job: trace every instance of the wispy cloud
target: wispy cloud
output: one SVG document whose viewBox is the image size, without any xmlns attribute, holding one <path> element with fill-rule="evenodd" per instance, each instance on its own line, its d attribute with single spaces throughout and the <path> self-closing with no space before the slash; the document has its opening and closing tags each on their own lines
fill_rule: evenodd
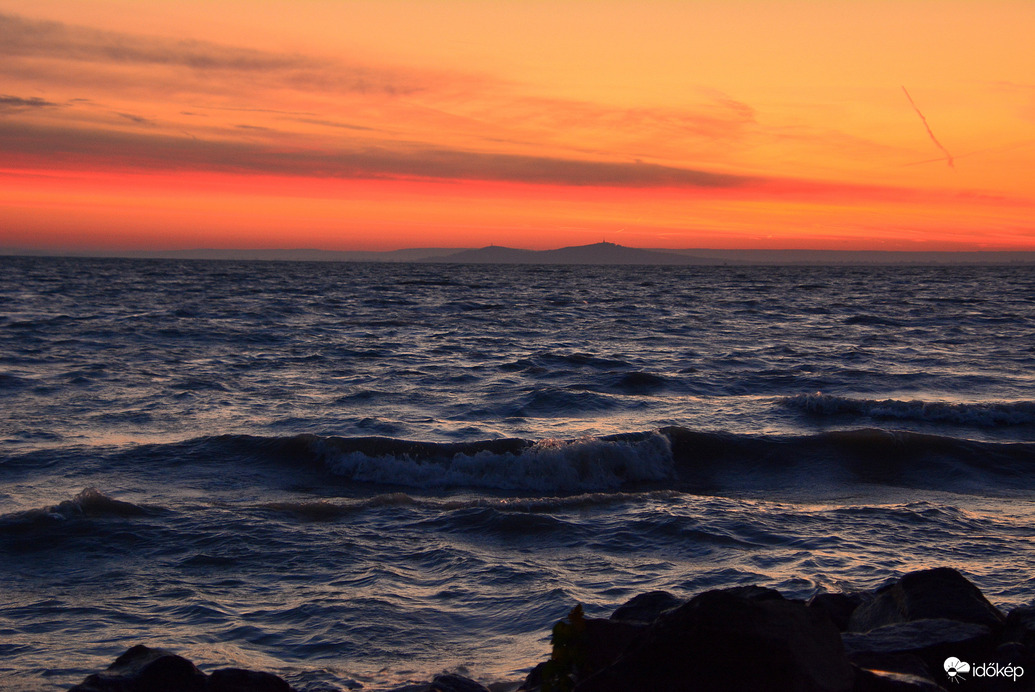
<svg viewBox="0 0 1035 692">
<path fill-rule="evenodd" d="M 175 40 L 153 36 L 140 36 L 51 21 L 36 20 L 9 14 L 0 15 L 0 74 L 32 78 L 47 77 L 59 81 L 62 74 L 60 64 L 91 64 L 94 71 L 124 67 L 166 68 L 180 71 L 179 80 L 201 86 L 207 79 L 225 83 L 226 76 L 260 79 L 267 85 L 300 89 L 329 89 L 342 92 L 400 95 L 418 93 L 430 76 L 418 70 L 395 70 L 321 59 L 313 56 L 265 51 L 191 40 Z M 100 82 L 118 86 L 119 82 L 145 81 L 146 75 L 120 72 L 115 75 L 100 74 Z M 81 73 L 68 76 L 69 83 L 83 80 Z"/>
<path fill-rule="evenodd" d="M 71 59 L 79 61 L 178 65 L 195 69 L 217 69 L 270 71 L 311 67 L 307 60 L 299 56 L 278 55 L 255 50 L 230 48 L 196 41 L 172 41 L 155 38 L 147 38 L 50 21 L 28 19 L 16 15 L 0 14 L 0 53 L 8 57 L 41 57 L 53 59 Z"/>
<path fill-rule="evenodd" d="M 754 109 L 730 99 L 707 94 L 704 101 L 682 107 L 662 106 L 624 107 L 582 100 L 536 97 L 515 93 L 509 88 L 499 88 L 497 93 L 455 104 L 445 104 L 454 125 L 471 133 L 483 133 L 483 141 L 516 144 L 535 143 L 574 153 L 611 156 L 618 155 L 680 160 L 727 151 L 754 136 L 759 129 Z"/>
<path fill-rule="evenodd" d="M 648 163 L 583 160 L 554 157 L 490 153 L 438 147 L 430 144 L 384 142 L 377 145 L 312 150 L 288 149 L 262 139 L 206 140 L 191 135 L 52 128 L 0 121 L 0 148 L 11 165 L 32 169 L 45 168 L 87 171 L 203 172 L 349 180 L 392 180 L 458 182 L 479 181 L 586 188 L 597 187 L 632 190 L 671 190 L 678 194 L 705 194 L 709 197 L 732 195 L 744 199 L 855 204 L 862 200 L 909 203 L 921 200 L 953 202 L 955 194 L 919 191 L 900 187 L 827 182 L 787 177 L 733 175 L 706 170 Z"/>
<path fill-rule="evenodd" d="M 26 98 L 8 95 L 0 95 L 0 112 L 7 111 L 17 111 L 30 109 L 51 108 L 57 107 L 61 105 L 38 97 L 32 97 Z"/>
<path fill-rule="evenodd" d="M 340 122 L 326 119 L 312 118 L 291 118 L 296 122 L 338 129 L 373 132 L 374 131 L 384 131 L 379 128 L 370 127 L 349 123 Z"/>
<path fill-rule="evenodd" d="M 151 119 L 141 116 L 129 113 L 118 112 L 116 115 L 132 123 L 139 125 L 151 127 L 155 126 L 155 122 Z"/>
<path fill-rule="evenodd" d="M 756 113 L 751 107 L 727 98 L 711 99 L 695 107 L 678 108 L 666 107 L 642 107 L 622 108 L 585 101 L 522 97 L 507 103 L 505 115 L 510 121 L 519 121 L 527 126 L 564 132 L 586 129 L 621 131 L 632 133 L 657 133 L 669 136 L 673 134 L 711 139 L 735 138 L 756 123 Z M 501 113 L 484 110 L 478 115 L 498 119 Z"/>
<path fill-rule="evenodd" d="M 647 163 L 595 161 L 453 150 L 427 145 L 396 147 L 389 145 L 314 151 L 286 151 L 250 142 L 234 141 L 190 140 L 180 137 L 100 130 L 67 129 L 0 123 L 0 148 L 10 157 L 75 162 L 76 167 L 133 168 L 148 170 L 211 170 L 278 175 L 350 178 L 412 178 L 497 181 L 577 186 L 726 188 L 753 184 L 755 178 Z"/>
</svg>

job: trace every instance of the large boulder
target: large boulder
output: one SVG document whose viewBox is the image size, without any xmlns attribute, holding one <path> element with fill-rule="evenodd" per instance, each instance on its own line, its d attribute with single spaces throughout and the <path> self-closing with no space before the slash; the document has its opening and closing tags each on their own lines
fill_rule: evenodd
<svg viewBox="0 0 1035 692">
<path fill-rule="evenodd" d="M 891 624 L 924 619 L 944 619 L 984 625 L 998 632 L 1006 622 L 1003 614 L 985 598 L 978 588 L 957 571 L 950 568 L 936 568 L 906 574 L 900 579 L 877 590 L 872 598 L 855 608 L 849 620 L 849 632 L 864 632 Z"/>
<path fill-rule="evenodd" d="M 434 676 L 431 686 L 431 692 L 489 692 L 488 689 L 479 683 L 466 677 L 455 674 L 443 674 Z"/>
<path fill-rule="evenodd" d="M 281 678 L 273 674 L 233 668 L 217 670 L 210 676 L 206 676 L 189 660 L 163 649 L 136 645 L 118 657 L 104 672 L 89 675 L 82 683 L 72 688 L 69 692 L 293 692 L 293 688 Z"/>
<path fill-rule="evenodd" d="M 848 630 L 851 616 L 855 610 L 864 600 L 862 594 L 854 593 L 835 593 L 819 593 L 810 598 L 806 604 L 809 608 L 826 614 L 838 629 L 843 632 Z"/>
<path fill-rule="evenodd" d="M 103 672 L 89 675 L 82 683 L 71 688 L 70 692 L 205 692 L 207 680 L 205 675 L 190 661 L 163 649 L 136 645 L 121 655 Z"/>
<path fill-rule="evenodd" d="M 935 678 L 941 674 L 944 661 L 950 657 L 957 657 L 967 661 L 988 660 L 994 651 L 994 639 L 990 628 L 984 625 L 941 619 L 924 619 L 891 624 L 862 633 L 844 633 L 843 638 L 845 651 L 852 662 L 865 668 L 915 673 L 920 671 L 904 669 L 901 662 L 917 658 L 924 663 L 926 677 L 933 673 Z"/>
<path fill-rule="evenodd" d="M 1017 608 L 1009 612 L 1006 618 L 1003 636 L 1003 641 L 1016 642 L 1031 650 L 1035 650 L 1035 606 L 1028 605 Z"/>
<path fill-rule="evenodd" d="M 280 677 L 270 673 L 233 668 L 227 668 L 214 671 L 209 677 L 207 692 L 292 692 L 290 685 Z"/>
<path fill-rule="evenodd" d="M 621 656 L 629 646 L 635 642 L 646 630 L 648 626 L 644 624 L 603 619 L 592 619 L 586 618 L 583 633 L 583 656 L 581 663 L 584 673 L 592 673 L 606 668 Z"/>
<path fill-rule="evenodd" d="M 555 624 L 552 634 L 552 651 L 550 660 L 534 668 L 521 686 L 521 690 L 550 689 L 568 690 L 576 681 L 585 679 L 613 664 L 630 646 L 638 642 L 649 626 L 641 622 L 612 619 L 585 618 L 581 605 L 576 605 L 565 619 Z"/>
<path fill-rule="evenodd" d="M 838 631 L 824 615 L 811 611 L 801 603 L 788 601 L 771 591 L 757 594 L 726 591 L 709 591 L 699 595 L 677 609 L 663 613 L 626 650 L 613 664 L 590 677 L 578 681 L 575 692 L 627 692 L 631 690 L 650 690 L 654 692 L 681 692 L 690 688 L 716 692 L 752 690 L 758 692 L 792 690 L 803 692 L 849 692 L 853 685 L 853 671 L 844 652 Z"/>
<path fill-rule="evenodd" d="M 665 591 L 653 591 L 637 595 L 617 608 L 608 619 L 615 621 L 648 624 L 652 622 L 665 611 L 670 610 L 682 605 L 684 601 Z"/>
</svg>

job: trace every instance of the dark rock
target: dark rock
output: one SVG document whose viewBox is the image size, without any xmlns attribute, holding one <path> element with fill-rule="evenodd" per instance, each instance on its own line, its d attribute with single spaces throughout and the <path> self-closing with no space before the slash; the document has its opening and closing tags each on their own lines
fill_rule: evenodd
<svg viewBox="0 0 1035 692">
<path fill-rule="evenodd" d="M 848 630 L 850 617 L 854 611 L 863 601 L 862 595 L 845 593 L 819 593 L 810 598 L 806 605 L 810 608 L 826 614 L 838 629 L 839 631 L 844 632 Z"/>
<path fill-rule="evenodd" d="M 616 621 L 639 623 L 650 623 L 665 611 L 681 606 L 684 601 L 665 591 L 653 591 L 643 594 L 639 594 L 620 606 L 611 614 L 610 619 Z"/>
<path fill-rule="evenodd" d="M 190 661 L 167 650 L 138 645 L 131 648 L 119 657 L 103 672 L 90 675 L 80 684 L 72 688 L 69 692 L 294 692 L 290 685 L 278 676 L 268 673 L 231 668 L 216 671 L 210 676 L 206 676 Z"/>
<path fill-rule="evenodd" d="M 190 661 L 178 655 L 167 655 L 156 659 L 142 668 L 136 678 L 134 689 L 140 692 L 202 692 L 206 687 L 206 679 L 204 674 Z"/>
<path fill-rule="evenodd" d="M 170 651 L 160 648 L 153 648 L 142 645 L 135 645 L 122 654 L 104 671 L 97 676 L 104 679 L 121 679 L 127 682 L 136 680 L 143 672 L 147 668 L 161 659 L 170 658 L 180 658 Z M 168 665 L 169 660 L 159 666 L 159 670 Z"/>
<path fill-rule="evenodd" d="M 487 688 L 477 682 L 456 674 L 435 675 L 430 687 L 429 692 L 490 692 Z"/>
<path fill-rule="evenodd" d="M 143 667 L 161 657 L 175 654 L 171 651 L 160 648 L 153 648 L 142 645 L 135 645 L 119 656 L 105 672 L 126 677 L 132 677 L 138 674 Z"/>
<path fill-rule="evenodd" d="M 542 683 L 544 668 L 548 665 L 545 661 L 535 666 L 528 674 L 523 682 L 518 689 L 518 692 L 525 692 L 539 689 Z"/>
<path fill-rule="evenodd" d="M 611 665 L 647 630 L 648 626 L 644 624 L 603 619 L 586 618 L 581 645 L 581 677 L 586 677 Z"/>
<path fill-rule="evenodd" d="M 574 681 L 585 679 L 614 663 L 629 646 L 635 642 L 648 628 L 647 624 L 608 619 L 585 618 L 581 606 L 577 605 L 566 618 L 555 624 L 552 634 L 552 651 L 550 660 L 536 667 L 529 675 L 521 688 L 529 690 L 539 687 L 546 689 L 569 689 Z"/>
<path fill-rule="evenodd" d="M 235 668 L 227 668 L 214 671 L 209 677 L 208 686 L 208 692 L 292 692 L 292 688 L 285 680 L 271 673 L 246 670 Z"/>
<path fill-rule="evenodd" d="M 1028 689 L 1035 688 L 1035 682 L 1031 681 L 1035 673 L 1035 651 L 1018 642 L 1010 642 L 1001 643 L 993 653 L 989 662 L 997 664 L 1002 667 L 1020 667 L 1025 671 L 1022 677 L 1027 679 Z M 1008 689 L 1020 689 L 1016 684 L 1012 684 L 1012 679 L 1011 684 L 1002 686 Z"/>
<path fill-rule="evenodd" d="M 517 692 L 518 688 L 517 684 L 513 682 L 497 681 L 499 682 L 494 682 L 487 685 L 488 692 Z"/>
<path fill-rule="evenodd" d="M 852 689 L 854 674 L 843 650 L 838 632 L 824 615 L 808 610 L 803 604 L 766 595 L 762 598 L 725 591 L 710 591 L 699 595 L 677 609 L 664 613 L 631 644 L 615 663 L 592 677 L 579 681 L 576 692 L 627 692 L 631 690 L 650 690 L 654 692 L 681 692 L 690 688 L 716 692 L 752 690 L 756 692 L 794 690 L 801 692 L 847 692 Z"/>
<path fill-rule="evenodd" d="M 755 600 L 788 600 L 778 591 L 771 588 L 754 585 L 745 585 L 722 589 L 723 591 L 746 599 Z"/>
<path fill-rule="evenodd" d="M 1021 664 L 1032 656 L 1029 649 L 1018 642 L 1007 641 L 996 647 L 993 660 L 1000 663 L 1007 664 Z"/>
<path fill-rule="evenodd" d="M 1003 636 L 1003 641 L 1017 642 L 1030 649 L 1035 650 L 1035 606 L 1023 606 L 1009 612 L 1006 618 Z"/>
<path fill-rule="evenodd" d="M 945 692 L 944 688 L 928 678 L 911 674 L 877 670 L 857 669 L 853 692 Z"/>
<path fill-rule="evenodd" d="M 207 678 L 188 660 L 165 650 L 138 645 L 131 648 L 117 658 L 110 667 L 101 673 L 88 676 L 83 682 L 72 688 L 69 692 L 204 692 Z"/>
<path fill-rule="evenodd" d="M 989 626 L 944 619 L 926 619 L 892 624 L 862 633 L 845 633 L 842 638 L 847 655 L 852 662 L 863 667 L 902 672 L 896 664 L 902 656 L 911 655 L 923 661 L 929 671 L 941 672 L 944 660 L 951 656 L 970 661 L 979 660 L 989 660 L 994 648 L 993 636 Z"/>
<path fill-rule="evenodd" d="M 863 632 L 887 625 L 921 619 L 945 619 L 984 625 L 998 631 L 1004 624 L 1005 618 L 981 593 L 979 589 L 953 568 L 937 568 L 906 574 L 898 581 L 880 588 L 871 599 L 858 606 L 850 617 L 849 630 L 853 632 Z"/>
</svg>

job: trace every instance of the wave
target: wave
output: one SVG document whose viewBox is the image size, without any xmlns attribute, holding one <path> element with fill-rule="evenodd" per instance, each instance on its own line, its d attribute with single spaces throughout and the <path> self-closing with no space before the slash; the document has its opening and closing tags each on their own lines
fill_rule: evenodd
<svg viewBox="0 0 1035 692">
<path fill-rule="evenodd" d="M 1035 425 L 1035 401 L 968 402 L 956 402 L 888 399 L 884 400 L 862 399 L 817 393 L 813 394 L 801 394 L 783 399 L 786 405 L 818 416 L 861 416 L 877 419 L 891 419 L 949 424 L 976 427 L 1026 426 Z"/>
<path fill-rule="evenodd" d="M 414 500 L 406 493 L 433 497 L 466 489 L 522 503 L 531 498 L 580 497 L 612 497 L 616 494 L 670 491 L 716 495 L 760 492 L 770 497 L 849 494 L 863 485 L 985 493 L 1012 492 L 1035 484 L 1035 442 L 986 442 L 950 436 L 868 428 L 801 435 L 752 435 L 674 427 L 577 439 L 542 439 L 504 438 L 463 442 L 435 442 L 382 437 L 340 437 L 309 434 L 270 437 L 229 435 L 108 450 L 105 467 L 145 473 L 154 480 L 166 475 L 215 474 L 234 486 L 244 483 L 280 488 L 321 486 L 347 488 L 349 496 L 364 503 L 407 503 Z M 157 510 L 114 501 L 89 488 L 73 500 L 39 512 L 64 517 L 113 515 L 130 516 Z M 267 507 L 271 511 L 291 513 L 311 521 L 330 520 L 368 505 L 310 503 Z M 11 457 L 0 464 L 17 466 L 23 457 Z"/>
<path fill-rule="evenodd" d="M 367 442 L 357 443 L 355 438 L 313 439 L 312 446 L 321 454 L 332 474 L 354 481 L 436 488 L 471 487 L 542 492 L 580 492 L 618 489 L 639 482 L 660 482 L 673 478 L 674 472 L 669 438 L 659 433 L 645 433 L 632 438 L 586 438 L 574 440 L 504 440 L 465 444 L 404 443 L 400 446 L 381 440 L 382 453 L 374 453 Z M 386 455 L 386 448 L 397 447 Z"/>
<path fill-rule="evenodd" d="M 910 432 L 864 429 L 795 436 L 751 435 L 692 430 L 673 426 L 650 431 L 568 440 L 527 440 L 515 438 L 464 443 L 413 442 L 386 438 L 329 438 L 306 435 L 303 443 L 331 475 L 348 482 L 430 489 L 476 488 L 544 494 L 576 494 L 623 491 L 673 490 L 708 493 L 846 488 L 859 484 L 917 487 L 967 492 L 1026 487 L 1035 480 L 1035 443 L 994 443 Z"/>
<path fill-rule="evenodd" d="M 49 507 L 26 510 L 0 516 L 0 527 L 7 529 L 15 527 L 28 527 L 55 522 L 63 522 L 78 519 L 128 518 L 153 516 L 163 511 L 158 508 L 150 507 L 114 499 L 102 493 L 95 488 L 89 486 L 71 499 Z"/>
<path fill-rule="evenodd" d="M 709 492 L 736 490 L 794 489 L 806 492 L 830 489 L 849 490 L 860 484 L 966 492 L 983 492 L 1027 488 L 1035 479 L 1035 443 L 1007 443 L 985 442 L 938 435 L 876 429 L 843 430 L 800 436 L 760 436 L 697 432 L 678 427 L 663 430 L 669 436 L 683 486 Z"/>
</svg>

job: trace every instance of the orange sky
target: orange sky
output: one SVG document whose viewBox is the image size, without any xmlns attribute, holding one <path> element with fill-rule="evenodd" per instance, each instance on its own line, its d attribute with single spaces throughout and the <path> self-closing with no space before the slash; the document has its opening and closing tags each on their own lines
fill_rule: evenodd
<svg viewBox="0 0 1035 692">
<path fill-rule="evenodd" d="M 978 1 L 643 1 L 197 0 L 0 0 L 0 249 L 101 250 L 211 247 L 365 249 L 496 244 L 539 249 L 607 240 L 644 248 L 1035 249 L 1035 2 Z"/>
</svg>

